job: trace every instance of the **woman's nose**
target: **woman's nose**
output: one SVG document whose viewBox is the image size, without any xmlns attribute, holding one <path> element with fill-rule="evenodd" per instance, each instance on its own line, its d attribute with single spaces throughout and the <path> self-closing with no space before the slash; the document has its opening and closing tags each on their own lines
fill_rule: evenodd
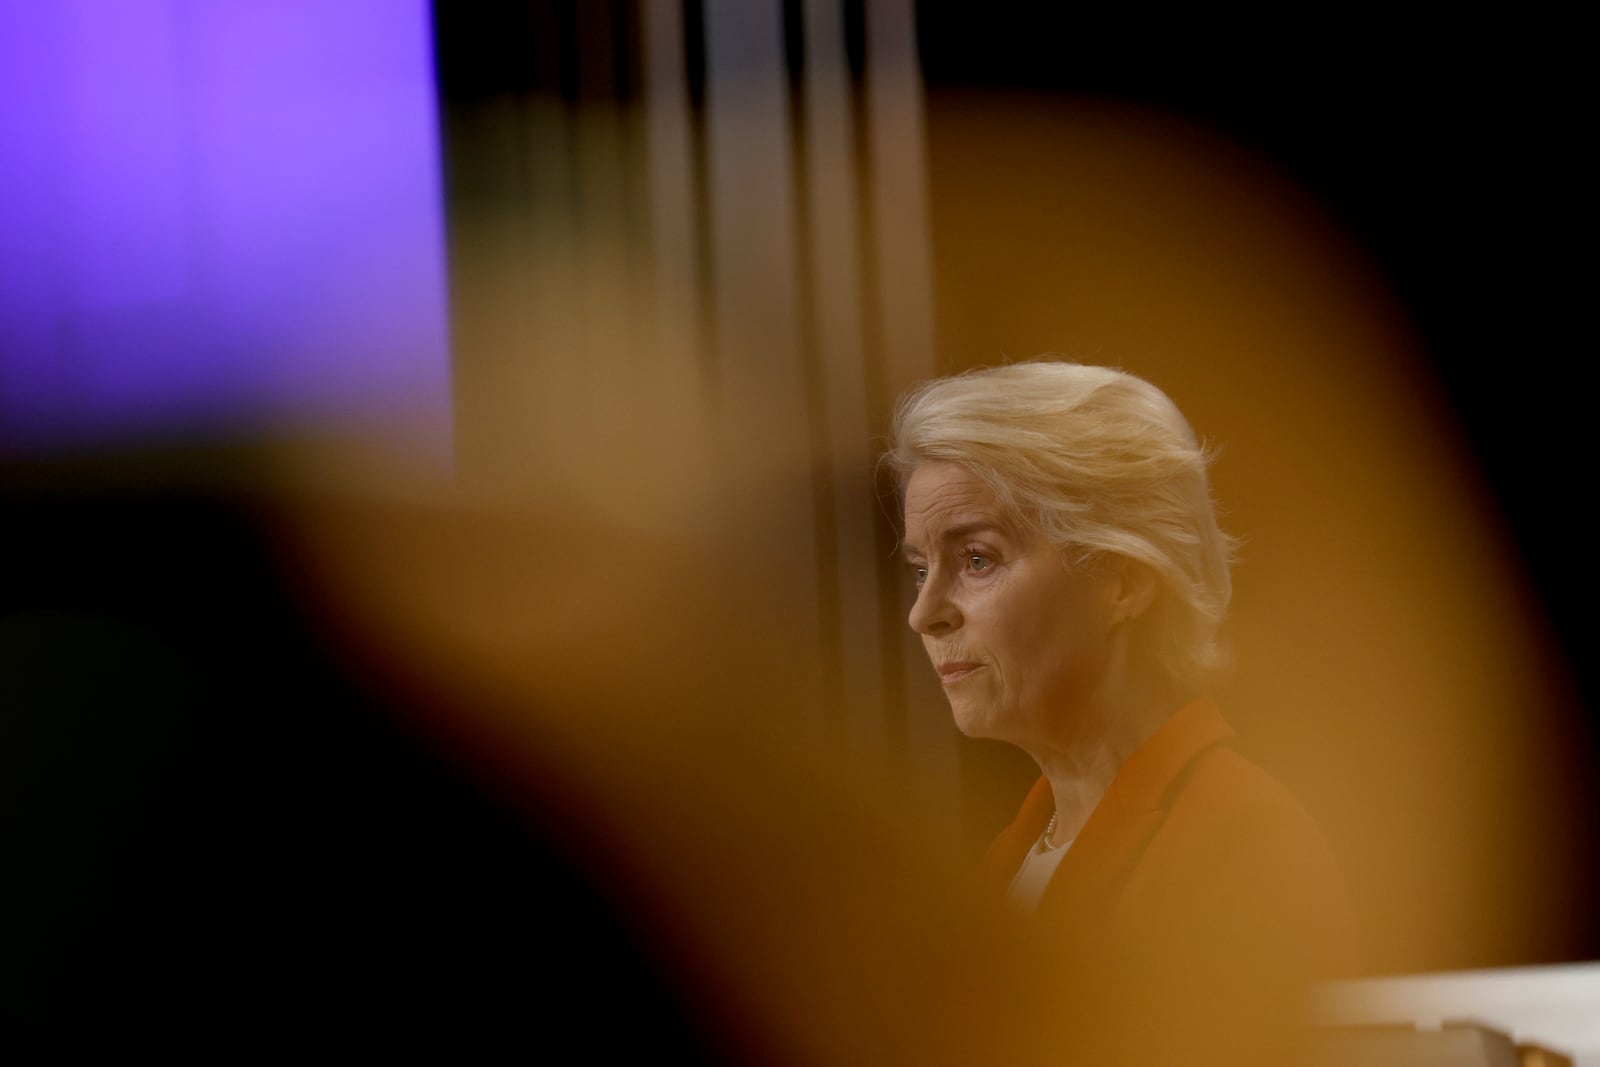
<svg viewBox="0 0 1600 1067">
<path fill-rule="evenodd" d="M 960 624 L 960 613 L 948 595 L 945 583 L 930 575 L 919 590 L 908 617 L 909 626 L 917 633 L 931 636 L 947 632 Z"/>
</svg>

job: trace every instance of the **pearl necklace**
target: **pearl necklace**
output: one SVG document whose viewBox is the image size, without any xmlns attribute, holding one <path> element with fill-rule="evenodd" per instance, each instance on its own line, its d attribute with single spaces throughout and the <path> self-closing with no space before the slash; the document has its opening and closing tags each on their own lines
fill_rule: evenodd
<svg viewBox="0 0 1600 1067">
<path fill-rule="evenodd" d="M 1045 830 L 1042 839 L 1042 849 L 1047 852 L 1055 850 L 1063 846 L 1051 844 L 1051 838 L 1054 830 L 1057 824 L 1057 813 L 1053 813 Z"/>
</svg>

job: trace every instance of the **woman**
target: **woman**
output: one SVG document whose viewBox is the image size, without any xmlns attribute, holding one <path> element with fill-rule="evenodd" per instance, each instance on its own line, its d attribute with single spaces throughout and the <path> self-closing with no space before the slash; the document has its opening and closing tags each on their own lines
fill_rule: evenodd
<svg viewBox="0 0 1600 1067">
<path fill-rule="evenodd" d="M 1230 729 L 1204 691 L 1225 663 L 1218 632 L 1228 604 L 1230 540 L 1219 528 L 1207 483 L 1207 453 L 1168 396 L 1138 377 L 1103 367 L 1035 360 L 923 383 L 902 400 L 896 415 L 890 462 L 904 496 L 904 553 L 918 588 L 908 621 L 922 638 L 960 729 L 969 736 L 1007 740 L 1032 756 L 1042 775 L 985 860 L 998 889 L 1069 939 L 1074 956 L 1147 992 L 1159 984 L 1171 1009 L 1185 998 L 1196 1017 L 1219 1018 L 1214 1006 L 1225 991 L 1262 1004 L 1307 979 L 1349 969 L 1350 925 L 1337 869 L 1310 819 L 1279 783 L 1229 747 Z"/>
</svg>

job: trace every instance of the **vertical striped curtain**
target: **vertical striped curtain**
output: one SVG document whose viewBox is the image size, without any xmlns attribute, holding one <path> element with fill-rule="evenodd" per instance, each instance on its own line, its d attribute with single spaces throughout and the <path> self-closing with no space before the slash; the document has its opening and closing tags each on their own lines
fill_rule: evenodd
<svg viewBox="0 0 1600 1067">
<path fill-rule="evenodd" d="M 775 638 L 742 664 L 753 702 L 825 730 L 844 751 L 890 757 L 954 817 L 959 755 L 945 703 L 904 620 L 911 596 L 897 553 L 894 489 L 877 469 L 895 396 L 935 370 L 920 79 L 911 0 L 840 4 L 835 0 L 645 0 L 639 3 L 525 3 L 490 16 L 439 3 L 435 10 L 449 203 L 457 442 L 461 483 L 495 497 L 577 509 L 670 538 L 700 538 L 740 610 Z"/>
</svg>

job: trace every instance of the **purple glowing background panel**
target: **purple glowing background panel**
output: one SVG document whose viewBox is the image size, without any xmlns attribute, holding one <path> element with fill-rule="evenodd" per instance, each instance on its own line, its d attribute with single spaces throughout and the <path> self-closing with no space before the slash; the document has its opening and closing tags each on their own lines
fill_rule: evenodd
<svg viewBox="0 0 1600 1067">
<path fill-rule="evenodd" d="M 450 398 L 438 134 L 428 0 L 232 0 L 222 4 L 192 0 L 0 0 L 0 447 L 46 448 L 153 433 L 164 435 L 406 416 L 431 447 L 448 441 Z"/>
</svg>

